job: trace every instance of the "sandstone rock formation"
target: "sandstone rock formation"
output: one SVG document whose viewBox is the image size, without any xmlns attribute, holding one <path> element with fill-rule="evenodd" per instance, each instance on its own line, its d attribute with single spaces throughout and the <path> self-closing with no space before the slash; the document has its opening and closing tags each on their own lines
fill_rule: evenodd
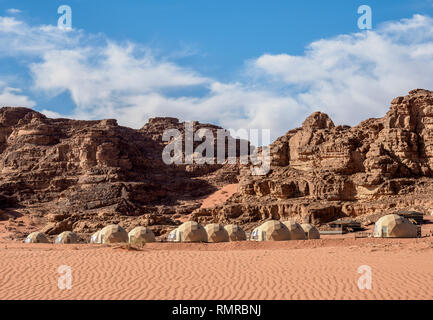
<svg viewBox="0 0 433 320">
<path fill-rule="evenodd" d="M 108 224 L 121 224 L 125 227 L 131 228 L 138 225 L 153 226 L 153 230 L 157 236 L 181 222 L 175 220 L 201 206 L 202 197 L 216 190 L 225 183 L 237 183 L 238 165 L 218 164 L 194 165 L 166 165 L 162 160 L 162 151 L 167 142 L 162 142 L 162 134 L 165 129 L 178 129 L 184 133 L 184 124 L 173 118 L 153 118 L 139 130 L 118 126 L 116 120 L 84 121 L 64 119 L 50 119 L 39 113 L 25 108 L 4 107 L 0 109 L 0 207 L 3 219 L 14 218 L 13 212 L 17 215 L 30 215 L 36 218 L 35 226 L 44 225 L 42 231 L 49 235 L 59 234 L 64 231 L 74 231 L 78 233 L 90 233 Z M 207 128 L 214 131 L 221 127 L 195 122 L 194 129 Z"/>
<path fill-rule="evenodd" d="M 289 131 L 270 146 L 272 159 L 271 171 L 265 176 L 253 176 L 247 168 L 241 168 L 238 194 L 234 195 L 223 204 L 214 208 L 195 210 L 194 215 L 198 221 L 206 221 L 238 223 L 249 226 L 249 230 L 259 221 L 267 219 L 280 219 L 295 218 L 301 222 L 320 224 L 345 216 L 355 217 L 375 213 L 380 213 L 403 207 L 418 206 L 422 210 L 430 212 L 433 207 L 432 195 L 433 157 L 433 91 L 418 89 L 411 91 L 406 97 L 398 97 L 392 101 L 390 110 L 383 118 L 365 120 L 355 127 L 343 126 L 336 126 L 326 114 L 317 111 L 306 119 L 301 127 Z"/>
<path fill-rule="evenodd" d="M 162 141 L 162 133 L 169 128 L 177 129 L 185 135 L 184 124 L 173 118 L 153 118 L 139 130 L 119 126 L 115 120 L 87 121 L 64 119 L 50 119 L 30 109 L 6 107 L 0 109 L 0 220 L 10 220 L 11 224 L 8 230 L 21 240 L 20 225 L 12 223 L 18 217 L 26 217 L 30 228 L 53 236 L 67 230 L 88 235 L 109 224 L 118 224 L 128 230 L 139 225 L 149 227 L 157 237 L 163 237 L 171 230 L 190 218 L 202 223 L 240 224 L 245 230 L 250 230 L 264 220 L 275 219 L 290 219 L 319 225 L 344 216 L 363 218 L 371 214 L 384 214 L 401 208 L 414 207 L 430 212 L 433 204 L 433 92 L 417 88 L 406 96 L 394 99 L 388 112 L 383 118 L 366 120 L 353 127 L 337 125 L 324 113 L 315 112 L 305 120 L 301 127 L 291 130 L 271 144 L 271 171 L 265 176 L 253 176 L 248 165 L 228 164 L 195 164 L 165 165 L 160 157 L 167 142 Z M 210 208 L 200 208 L 203 198 L 225 185 L 239 183 L 237 192 L 224 203 Z M 195 129 L 207 128 L 215 132 L 220 127 L 194 122 Z"/>
</svg>

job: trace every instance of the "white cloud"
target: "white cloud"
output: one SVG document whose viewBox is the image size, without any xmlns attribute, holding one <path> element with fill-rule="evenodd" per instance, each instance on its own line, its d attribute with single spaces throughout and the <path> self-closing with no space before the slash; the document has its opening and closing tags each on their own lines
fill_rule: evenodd
<svg viewBox="0 0 433 320">
<path fill-rule="evenodd" d="M 224 83 L 177 64 L 173 61 L 155 54 L 152 50 L 136 43 L 116 43 L 101 35 L 90 35 L 81 30 L 64 31 L 52 26 L 31 26 L 14 18 L 0 16 L 0 58 L 21 55 L 33 57 L 33 62 L 29 66 L 36 90 L 54 96 L 66 92 L 70 95 L 77 108 L 69 116 L 82 119 L 117 118 L 121 124 L 140 128 L 151 116 L 173 116 L 188 120 L 217 123 L 227 128 L 271 128 L 273 138 L 300 124 L 312 112 L 319 110 L 329 113 L 336 123 L 353 124 L 368 117 L 383 116 L 391 99 L 418 87 L 433 89 L 433 20 L 426 16 L 416 15 L 411 18 L 384 24 L 372 31 L 355 33 L 317 41 L 310 44 L 303 55 L 294 56 L 287 53 L 263 55 L 247 62 L 243 74 L 229 83 Z M 45 114 L 57 117 L 62 116 L 54 110 L 44 110 Z"/>
<path fill-rule="evenodd" d="M 79 109 L 85 109 L 93 105 L 113 102 L 121 98 L 137 94 L 156 92 L 163 89 L 185 87 L 201 85 L 207 82 L 206 78 L 197 75 L 192 71 L 180 67 L 172 63 L 163 61 L 156 61 L 150 54 L 135 56 L 135 45 L 120 46 L 113 43 L 107 43 L 108 45 L 101 48 L 83 48 L 64 50 L 52 50 L 43 55 L 43 62 L 34 64 L 31 67 L 37 89 L 59 92 L 68 90 Z"/>
<path fill-rule="evenodd" d="M 187 120 L 199 120 L 203 122 L 220 123 L 226 128 L 271 128 L 276 132 L 283 132 L 287 131 L 286 121 L 281 121 L 281 114 L 287 114 L 299 118 L 303 113 L 303 107 L 289 97 L 276 96 L 267 91 L 253 90 L 240 84 L 222 84 L 214 81 L 209 87 L 209 91 L 204 97 L 184 97 L 174 98 L 155 93 L 123 97 L 122 103 L 125 107 L 120 109 L 116 108 L 101 107 L 92 109 L 93 112 L 98 112 L 99 117 L 105 117 L 107 110 L 109 117 L 117 117 L 121 123 L 125 123 L 133 127 L 140 127 L 150 116 L 172 116 Z M 81 117 L 87 117 L 84 113 Z"/>
<path fill-rule="evenodd" d="M 22 12 L 21 10 L 14 8 L 9 8 L 11 9 L 7 9 L 6 12 L 10 14 L 18 14 Z"/>
<path fill-rule="evenodd" d="M 3 37 L 3 35 L 7 35 L 9 33 L 14 33 L 15 28 L 22 26 L 22 22 L 16 20 L 15 18 L 11 17 L 0 17 L 0 33 L 1 31 Z"/>
<path fill-rule="evenodd" d="M 347 123 L 352 125 L 366 118 L 383 116 L 388 109 L 390 100 L 395 96 L 402 95 L 415 88 L 433 89 L 433 79 L 431 75 L 433 71 L 433 20 L 425 16 L 416 15 L 412 18 L 385 24 L 375 31 L 371 31 L 339 36 L 334 38 L 321 40 L 310 44 L 303 56 L 292 56 L 287 54 L 273 55 L 266 54 L 251 62 L 255 74 L 264 77 L 267 81 L 277 83 L 294 93 L 294 97 L 300 104 L 329 113 L 337 123 Z"/>
<path fill-rule="evenodd" d="M 63 117 L 60 113 L 53 111 L 45 109 L 44 109 L 40 111 L 41 113 L 50 118 L 54 118 L 53 119 L 57 118 L 61 118 Z"/>
<path fill-rule="evenodd" d="M 32 27 L 13 18 L 0 18 L 0 44 L 10 40 L 13 44 L 11 49 L 0 49 L 0 55 L 9 56 L 16 54 L 33 55 L 37 60 L 29 66 L 34 80 L 34 89 L 55 96 L 67 91 L 77 107 L 69 116 L 82 119 L 109 118 L 117 118 L 121 124 L 138 128 L 144 124 L 150 116 L 174 116 L 184 120 L 199 120 L 205 122 L 218 123 L 228 128 L 250 127 L 254 128 L 271 127 L 278 133 L 286 131 L 287 123 L 281 121 L 281 114 L 289 112 L 291 116 L 302 117 L 306 110 L 293 99 L 284 95 L 276 95 L 271 91 L 252 87 L 239 82 L 225 83 L 203 76 L 187 68 L 182 67 L 161 57 L 156 57 L 150 49 L 133 43 L 120 44 L 110 41 L 101 35 L 87 35 L 78 29 L 67 33 L 50 26 Z M 178 94 L 183 89 L 197 88 L 203 93 L 195 96 Z M 43 110 L 44 115 L 56 117 L 62 116 L 54 110 Z M 5 27 L 1 27 L 2 20 Z"/>
<path fill-rule="evenodd" d="M 102 37 L 98 37 L 91 35 L 85 37 L 84 32 L 80 30 L 73 29 L 69 31 L 51 25 L 31 26 L 20 20 L 14 17 L 0 17 L 0 57 L 12 57 L 29 56 L 34 58 L 38 58 L 45 53 L 61 48 L 65 49 L 81 47 L 85 41 L 95 41 Z"/>
<path fill-rule="evenodd" d="M 31 100 L 26 96 L 19 94 L 21 93 L 21 89 L 9 87 L 7 87 L 5 83 L 0 81 L 0 107 L 9 106 L 33 107 L 37 104 L 35 102 Z"/>
</svg>

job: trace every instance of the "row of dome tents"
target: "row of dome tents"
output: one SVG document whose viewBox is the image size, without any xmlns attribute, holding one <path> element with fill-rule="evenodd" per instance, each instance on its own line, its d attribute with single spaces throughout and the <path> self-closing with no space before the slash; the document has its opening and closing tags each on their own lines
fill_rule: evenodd
<svg viewBox="0 0 433 320">
<path fill-rule="evenodd" d="M 58 235 L 55 240 L 55 243 L 60 244 L 78 243 L 78 237 L 74 232 L 66 231 Z M 44 233 L 38 232 L 34 232 L 30 234 L 29 234 L 25 240 L 24 242 L 27 243 L 47 243 L 51 242 L 49 240 Z"/>
<path fill-rule="evenodd" d="M 121 227 L 117 225 L 109 225 L 91 235 L 90 243 L 100 244 L 107 243 L 126 243 L 128 242 L 136 245 L 155 241 L 155 237 L 152 231 L 148 228 L 139 226 L 135 228 L 128 233 Z M 79 237 L 73 232 L 67 231 L 58 235 L 55 240 L 55 244 L 70 244 L 79 242 Z M 25 240 L 26 243 L 49 243 L 48 238 L 42 232 L 34 232 L 29 234 Z"/>
<path fill-rule="evenodd" d="M 193 221 L 188 221 L 169 233 L 167 241 L 174 242 L 216 242 L 243 241 L 247 240 L 247 236 L 244 230 L 237 225 L 232 224 L 225 226 L 214 223 L 209 224 L 204 227 L 198 223 Z M 93 234 L 90 239 L 90 243 L 100 244 L 109 243 L 130 243 L 136 245 L 155 241 L 155 237 L 153 233 L 149 228 L 143 227 L 136 227 L 128 233 L 118 225 L 109 225 Z M 307 239 L 305 231 L 296 223 L 291 222 L 267 221 L 256 230 L 263 230 L 260 234 L 267 234 L 269 236 L 253 238 L 251 239 L 261 241 L 268 240 L 276 240 Z M 55 243 L 78 243 L 78 237 L 74 232 L 67 231 L 60 234 L 56 237 Z M 25 243 L 49 243 L 48 239 L 43 233 L 35 232 L 26 237 Z M 309 226 L 309 234 L 319 237 L 319 233 L 313 226 Z M 283 226 L 280 231 L 279 225 Z M 308 236 L 309 239 L 314 236 Z"/>
<path fill-rule="evenodd" d="M 243 241 L 247 240 L 247 235 L 241 227 L 233 224 L 225 226 L 214 223 L 209 224 L 204 227 L 198 223 L 193 221 L 188 221 L 171 231 L 167 237 L 167 241 L 172 242 L 216 242 Z M 317 228 L 310 224 L 299 224 L 293 221 L 285 221 L 269 220 L 253 230 L 249 239 L 255 241 L 274 241 L 320 239 L 320 234 Z M 152 231 L 148 228 L 139 226 L 135 228 L 128 233 L 121 227 L 117 225 L 108 225 L 91 236 L 90 242 L 99 244 L 108 243 L 124 243 L 128 242 L 135 245 L 142 244 L 155 241 L 155 237 Z M 383 237 L 414 238 L 419 236 L 419 228 L 407 219 L 399 215 L 391 214 L 382 217 L 376 222 L 373 235 L 375 237 Z M 78 238 L 76 234 L 67 230 L 56 237 L 55 243 L 78 243 Z M 27 243 L 49 243 L 48 239 L 43 233 L 37 232 L 29 234 L 25 241 Z"/>
<path fill-rule="evenodd" d="M 124 243 L 128 242 L 134 245 L 138 245 L 143 244 L 150 242 L 155 242 L 155 237 L 153 233 L 150 229 L 145 227 L 139 226 L 133 229 L 128 233 L 124 229 L 118 225 L 110 225 L 98 231 L 91 236 L 90 243 L 100 244 L 109 243 Z"/>
<path fill-rule="evenodd" d="M 247 240 L 247 235 L 238 225 L 231 225 L 223 226 L 215 223 L 209 224 L 204 227 L 194 221 L 190 221 L 183 224 L 169 233 L 167 240 L 171 242 L 216 242 L 243 241 Z M 274 220 L 270 220 L 253 230 L 251 234 L 250 240 L 259 241 L 270 241 L 297 240 L 316 239 L 320 238 L 320 234 L 316 228 L 309 224 L 299 225 L 298 223 L 291 221 L 282 222 Z"/>
<path fill-rule="evenodd" d="M 196 222 L 192 221 L 189 221 L 184 223 L 180 226 L 170 232 L 167 238 L 167 241 L 172 242 L 218 242 L 239 241 L 243 241 L 247 240 L 246 234 L 244 230 L 240 227 L 233 224 L 225 226 L 215 223 L 208 224 L 204 227 Z"/>
<path fill-rule="evenodd" d="M 224 227 L 219 224 L 209 224 L 204 227 L 193 221 L 189 221 L 170 232 L 166 241 L 177 242 L 214 242 L 243 241 L 247 239 L 246 233 L 237 225 L 229 225 Z M 295 240 L 320 239 L 320 233 L 318 229 L 310 224 L 299 224 L 293 221 L 283 221 L 271 220 L 265 222 L 261 225 L 253 230 L 248 240 L 259 241 L 276 241 Z M 419 234 L 419 228 L 406 218 L 396 214 L 392 214 L 381 217 L 376 223 L 373 236 L 378 237 L 401 238 L 416 238 Z"/>
<path fill-rule="evenodd" d="M 319 231 L 313 225 L 309 224 L 303 224 L 301 225 L 293 221 L 284 221 L 270 220 L 255 228 L 251 234 L 251 240 L 262 241 L 273 241 L 296 240 L 319 239 L 320 235 Z"/>
</svg>

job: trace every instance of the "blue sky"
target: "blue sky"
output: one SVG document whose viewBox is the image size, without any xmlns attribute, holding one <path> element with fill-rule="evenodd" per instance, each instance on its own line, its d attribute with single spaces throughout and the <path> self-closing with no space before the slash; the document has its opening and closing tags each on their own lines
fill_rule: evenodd
<svg viewBox="0 0 433 320">
<path fill-rule="evenodd" d="M 374 24 L 409 17 L 416 13 L 433 14 L 433 2 L 421 0 L 410 1 L 386 0 L 367 1 L 336 0 L 332 1 L 310 0 L 303 1 L 271 0 L 231 0 L 204 1 L 196 0 L 122 0 L 103 0 L 35 1 L 18 0 L 10 1 L 0 0 L 0 13 L 10 8 L 17 8 L 23 11 L 19 16 L 34 25 L 49 24 L 56 25 L 58 17 L 57 8 L 64 3 L 70 5 L 73 11 L 73 27 L 85 30 L 90 33 L 103 33 L 117 41 L 131 40 L 151 46 L 168 55 L 173 52 L 187 50 L 197 54 L 192 58 L 185 58 L 182 63 L 195 66 L 201 70 L 225 78 L 232 76 L 234 71 L 239 68 L 246 59 L 257 57 L 265 53 L 282 53 L 301 54 L 305 46 L 315 40 L 358 31 L 357 26 L 357 8 L 363 4 L 369 4 L 373 9 Z"/>
<path fill-rule="evenodd" d="M 200 120 L 235 128 L 248 127 L 272 129 L 274 137 L 300 124 L 309 113 L 318 110 L 328 112 L 337 123 L 355 124 L 367 116 L 383 116 L 393 96 L 406 94 L 408 90 L 421 86 L 433 89 L 433 82 L 428 75 L 431 59 L 433 0 L 398 1 L 394 0 L 360 1 L 341 0 L 333 1 L 224 1 L 131 1 L 89 0 L 49 1 L 0 0 L 0 84 L 0 105 L 12 103 L 29 106 L 50 116 L 65 116 L 77 118 L 118 118 L 121 124 L 140 128 L 150 116 L 176 116 L 184 120 Z M 58 17 L 57 9 L 62 3 L 72 7 L 72 32 L 55 31 Z M 362 31 L 357 28 L 357 8 L 363 4 L 370 5 L 373 13 L 373 30 Z M 392 69 L 391 60 L 397 70 Z"/>
</svg>

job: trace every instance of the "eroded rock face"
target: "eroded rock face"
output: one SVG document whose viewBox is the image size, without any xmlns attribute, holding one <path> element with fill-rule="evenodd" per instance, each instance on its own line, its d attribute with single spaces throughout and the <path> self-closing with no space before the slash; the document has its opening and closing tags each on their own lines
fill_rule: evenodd
<svg viewBox="0 0 433 320">
<path fill-rule="evenodd" d="M 394 99 L 388 112 L 383 118 L 365 120 L 355 127 L 336 126 L 326 114 L 315 112 L 305 120 L 301 127 L 289 131 L 270 146 L 272 159 L 271 171 L 265 176 L 252 176 L 249 166 L 234 164 L 193 164 L 165 165 L 162 160 L 162 151 L 168 142 L 161 141 L 165 128 L 177 129 L 185 136 L 184 124 L 173 118 L 153 118 L 139 130 L 119 126 L 115 120 L 83 121 L 64 119 L 50 119 L 30 109 L 8 107 L 0 109 L 0 219 L 11 219 L 20 215 L 29 215 L 36 228 L 50 235 L 66 231 L 89 234 L 109 224 L 118 224 L 129 230 L 138 225 L 150 227 L 156 237 L 162 236 L 182 222 L 191 218 L 199 222 L 234 223 L 249 231 L 264 219 L 294 219 L 300 222 L 320 224 L 345 216 L 358 217 L 414 206 L 430 212 L 433 204 L 433 92 L 419 89 L 410 92 L 407 96 Z M 239 183 L 237 192 L 224 203 L 212 208 L 200 208 L 203 198 L 228 183 Z M 220 127 L 194 122 L 195 129 L 207 128 L 215 133 Z"/>
<path fill-rule="evenodd" d="M 46 224 L 43 230 L 49 235 L 67 231 L 87 233 L 110 223 L 120 223 L 126 226 L 142 225 L 153 226 L 157 234 L 166 227 L 179 223 L 171 216 L 187 214 L 200 206 L 202 197 L 216 190 L 222 185 L 237 182 L 238 165 L 207 164 L 202 166 L 188 165 L 165 165 L 162 160 L 162 151 L 168 142 L 162 142 L 162 135 L 165 129 L 178 129 L 184 133 L 184 124 L 173 118 L 154 118 L 139 130 L 119 126 L 115 120 L 109 119 L 98 121 L 81 121 L 65 119 L 49 119 L 43 115 L 30 109 L 5 107 L 0 109 L 0 208 L 21 208 L 27 213 L 38 215 Z M 194 122 L 194 129 L 207 128 L 216 132 L 220 127 Z"/>
<path fill-rule="evenodd" d="M 270 173 L 266 176 L 252 176 L 249 170 L 241 170 L 239 192 L 227 201 L 224 205 L 211 209 L 200 209 L 194 213 L 198 219 L 205 220 L 211 217 L 212 221 L 220 222 L 236 220 L 245 223 L 266 219 L 276 219 L 294 217 L 301 221 L 323 223 L 344 216 L 356 216 L 394 208 L 400 206 L 431 204 L 425 195 L 432 191 L 429 188 L 433 172 L 433 91 L 418 89 L 411 91 L 406 97 L 398 97 L 392 101 L 390 110 L 383 118 L 365 120 L 355 127 L 343 126 L 336 126 L 326 114 L 315 112 L 306 119 L 301 128 L 290 130 L 271 145 L 272 164 Z"/>
</svg>

